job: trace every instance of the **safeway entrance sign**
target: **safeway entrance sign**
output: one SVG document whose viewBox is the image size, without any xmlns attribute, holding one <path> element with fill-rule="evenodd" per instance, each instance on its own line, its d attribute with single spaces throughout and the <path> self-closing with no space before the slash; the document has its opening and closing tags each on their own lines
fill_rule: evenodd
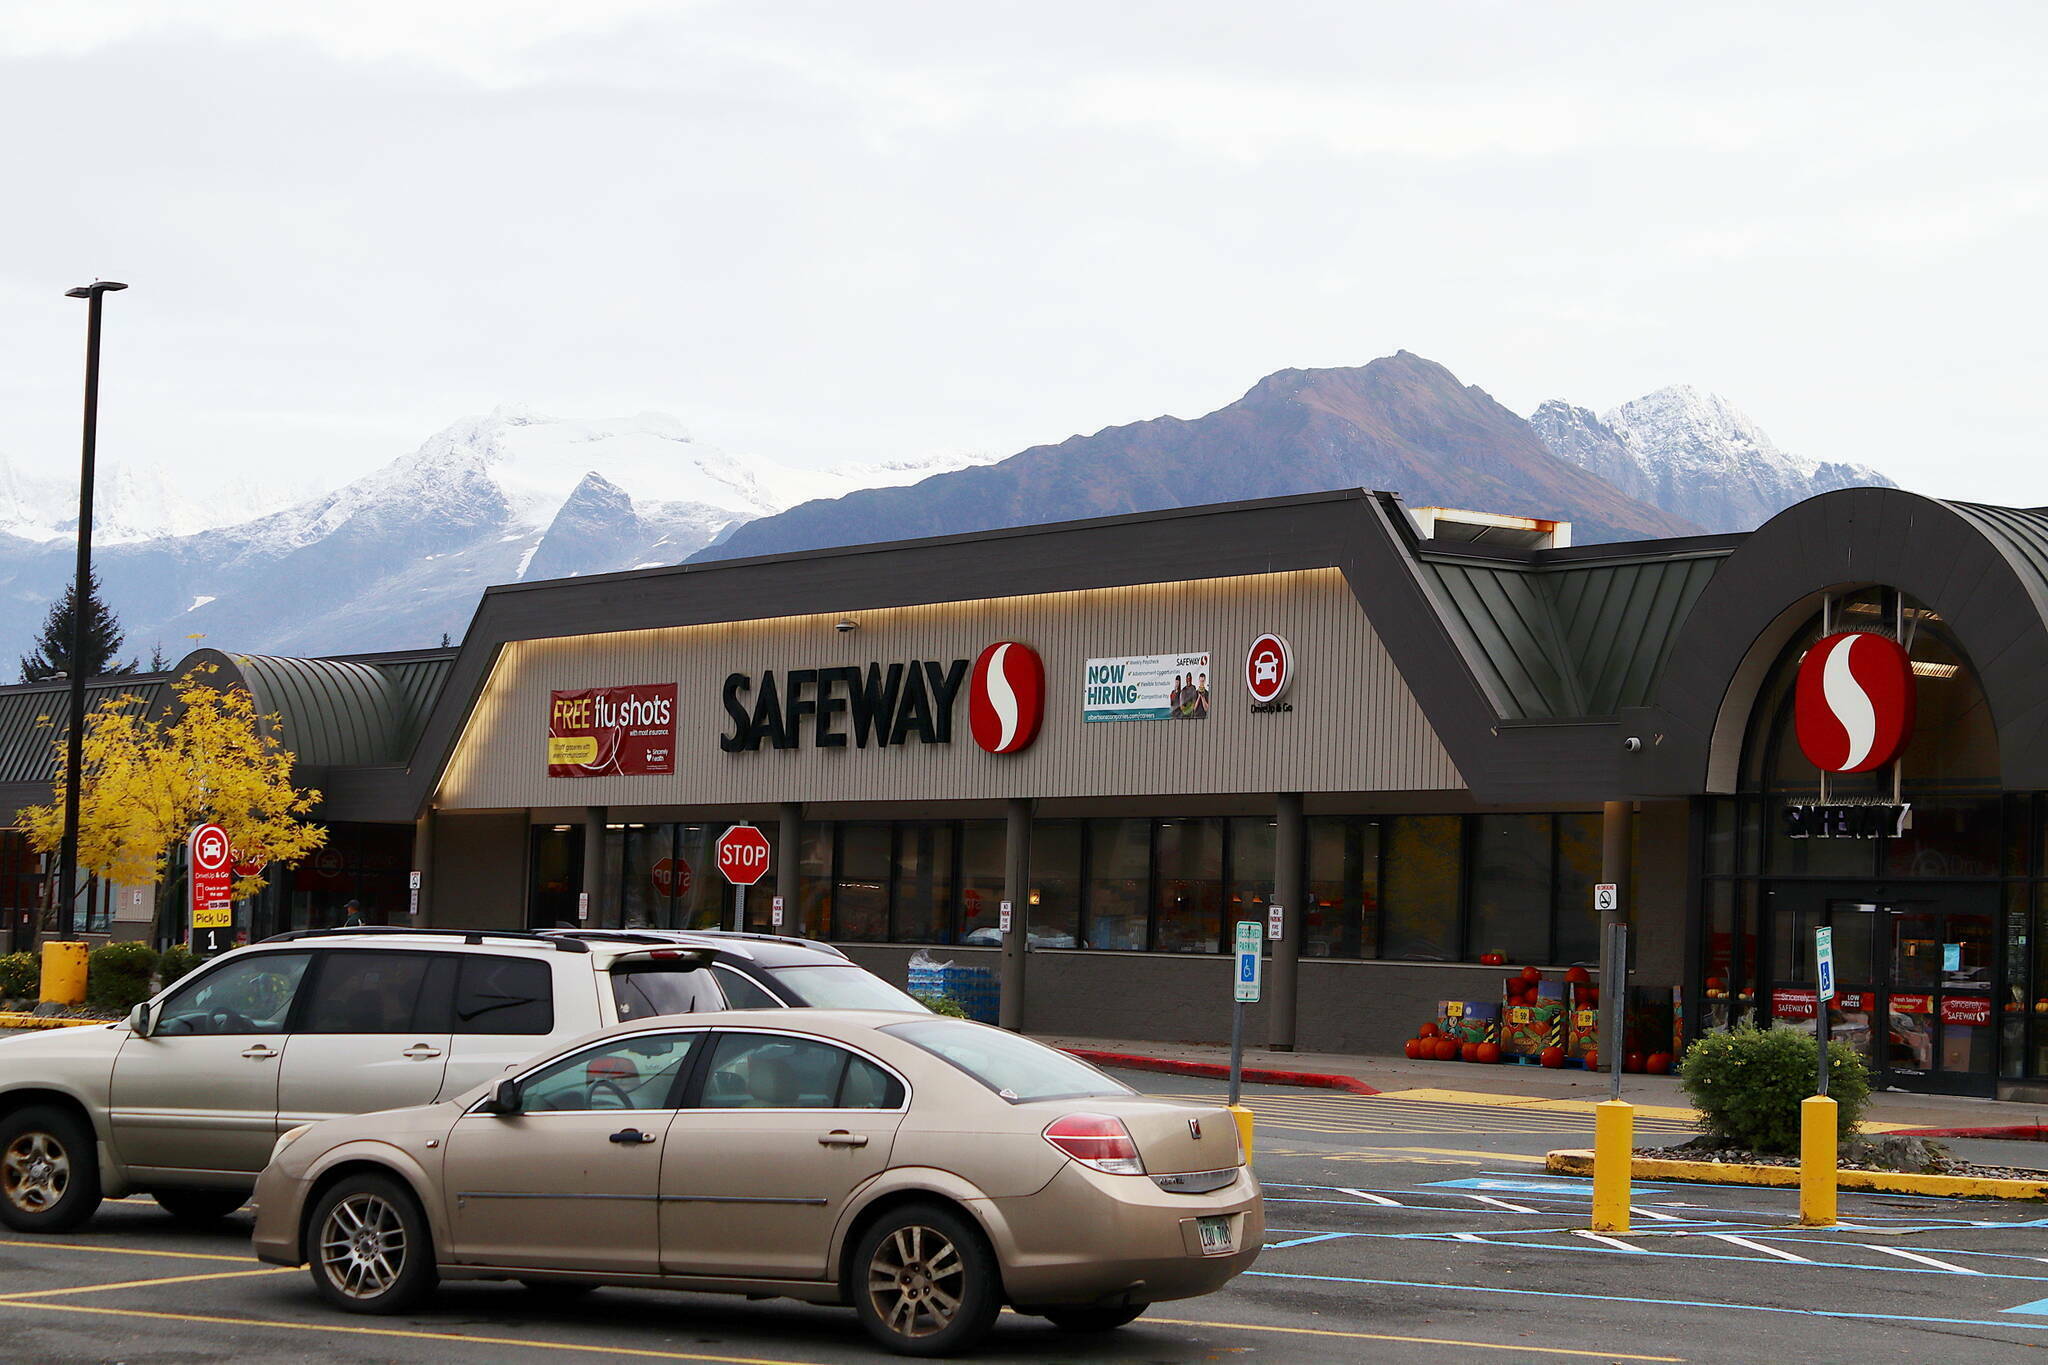
<svg viewBox="0 0 2048 1365">
<path fill-rule="evenodd" d="M 760 881 L 768 869 L 770 858 L 770 844 L 760 830 L 752 825 L 735 825 L 721 835 L 716 844 L 717 862 L 720 871 L 730 883 L 739 886 L 750 886 Z"/>
<path fill-rule="evenodd" d="M 195 827 L 188 836 L 189 900 L 193 950 L 201 955 L 222 951 L 231 946 L 232 914 L 233 853 L 230 838 L 220 826 L 211 822 Z"/>
</svg>

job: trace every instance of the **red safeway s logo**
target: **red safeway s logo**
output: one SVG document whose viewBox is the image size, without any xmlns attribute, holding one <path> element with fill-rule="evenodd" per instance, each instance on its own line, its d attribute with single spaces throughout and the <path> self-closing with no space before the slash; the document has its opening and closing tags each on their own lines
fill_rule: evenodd
<svg viewBox="0 0 2048 1365">
<path fill-rule="evenodd" d="M 988 645 L 975 660 L 969 684 L 969 727 L 976 744 L 991 754 L 1017 753 L 1034 741 L 1042 719 L 1045 694 L 1045 672 L 1041 657 L 1029 646 L 1018 642 L 1006 641 Z"/>
<path fill-rule="evenodd" d="M 1290 646 L 1285 638 L 1271 632 L 1259 636 L 1252 644 L 1247 654 L 1245 669 L 1246 685 L 1254 702 L 1263 704 L 1275 701 L 1285 693 L 1293 680 L 1294 668 Z"/>
<path fill-rule="evenodd" d="M 1802 660 L 1796 681 L 1795 726 L 1800 749 L 1817 767 L 1827 772 L 1854 773 L 1877 769 L 1896 757 L 1912 734 L 1916 688 L 1907 652 L 1888 637 L 1867 632 L 1840 632 L 1819 640 Z"/>
</svg>

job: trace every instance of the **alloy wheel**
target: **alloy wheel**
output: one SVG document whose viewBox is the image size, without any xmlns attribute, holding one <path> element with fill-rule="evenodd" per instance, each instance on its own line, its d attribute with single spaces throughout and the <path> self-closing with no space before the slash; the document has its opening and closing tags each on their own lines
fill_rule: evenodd
<svg viewBox="0 0 2048 1365">
<path fill-rule="evenodd" d="M 0 1190 L 14 1207 L 26 1213 L 43 1213 L 54 1207 L 63 1197 L 71 1182 L 71 1161 L 64 1145 L 47 1132 L 29 1131 L 19 1135 L 0 1157 Z"/>
<path fill-rule="evenodd" d="M 868 1292 L 875 1311 L 890 1331 L 907 1338 L 929 1337 L 945 1330 L 959 1313 L 966 1286 L 967 1267 L 952 1239 L 932 1227 L 911 1223 L 895 1230 L 876 1247 L 868 1271 Z"/>
<path fill-rule="evenodd" d="M 346 1297 L 362 1300 L 375 1299 L 390 1290 L 405 1269 L 407 1250 L 405 1227 L 399 1211 L 387 1200 L 373 1193 L 355 1193 L 336 1204 L 325 1219 L 320 1234 L 320 1263 L 329 1282 Z"/>
</svg>

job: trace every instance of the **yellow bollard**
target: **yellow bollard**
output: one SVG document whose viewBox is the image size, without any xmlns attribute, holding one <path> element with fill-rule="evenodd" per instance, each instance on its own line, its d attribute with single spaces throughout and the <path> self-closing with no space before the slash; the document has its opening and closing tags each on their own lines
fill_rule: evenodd
<svg viewBox="0 0 2048 1365">
<path fill-rule="evenodd" d="M 1253 1112 L 1243 1105 L 1233 1105 L 1229 1107 L 1238 1130 L 1243 1161 L 1247 1165 L 1251 1164 L 1254 1148 L 1253 1138 L 1254 1126 Z"/>
<path fill-rule="evenodd" d="M 81 1005 L 86 997 L 88 944 L 77 941 L 47 941 L 42 946 L 40 1001 L 62 1005 Z"/>
<path fill-rule="evenodd" d="M 1803 1101 L 1801 1111 L 1800 1209 L 1802 1226 L 1831 1227 L 1837 1222 L 1838 1105 L 1834 1099 L 1822 1096 L 1812 1096 Z"/>
<path fill-rule="evenodd" d="M 1630 1230 L 1633 1105 L 1624 1101 L 1610 1099 L 1596 1105 L 1595 1157 L 1593 1183 L 1592 1228 L 1595 1232 L 1626 1233 Z"/>
</svg>

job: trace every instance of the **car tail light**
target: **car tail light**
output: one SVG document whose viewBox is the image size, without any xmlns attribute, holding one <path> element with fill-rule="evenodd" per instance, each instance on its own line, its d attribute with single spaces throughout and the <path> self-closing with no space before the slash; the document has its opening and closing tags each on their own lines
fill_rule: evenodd
<svg viewBox="0 0 2048 1365">
<path fill-rule="evenodd" d="M 1044 1132 L 1045 1139 L 1074 1160 L 1104 1173 L 1143 1175 L 1144 1167 L 1135 1143 L 1122 1121 L 1112 1116 L 1079 1112 L 1055 1120 Z"/>
</svg>

